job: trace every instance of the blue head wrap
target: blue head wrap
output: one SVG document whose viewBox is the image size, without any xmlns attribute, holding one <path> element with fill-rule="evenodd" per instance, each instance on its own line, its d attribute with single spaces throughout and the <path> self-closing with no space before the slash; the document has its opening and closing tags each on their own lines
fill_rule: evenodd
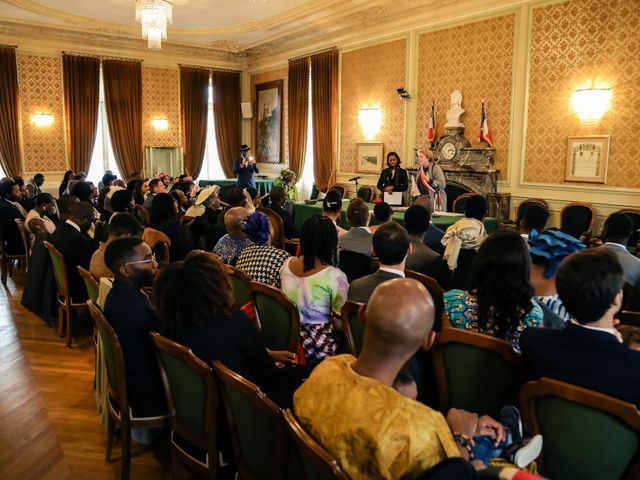
<svg viewBox="0 0 640 480">
<path fill-rule="evenodd" d="M 555 275 L 559 265 L 563 259 L 569 255 L 586 247 L 584 243 L 569 235 L 557 230 L 546 230 L 539 233 L 534 229 L 529 233 L 528 243 L 531 255 L 545 259 L 546 263 L 544 274 L 544 278 L 549 279 Z"/>
<path fill-rule="evenodd" d="M 258 244 L 264 244 L 267 242 L 269 235 L 269 226 L 270 226 L 268 218 L 262 213 L 257 211 L 247 216 L 241 221 L 240 226 L 250 240 Z"/>
</svg>

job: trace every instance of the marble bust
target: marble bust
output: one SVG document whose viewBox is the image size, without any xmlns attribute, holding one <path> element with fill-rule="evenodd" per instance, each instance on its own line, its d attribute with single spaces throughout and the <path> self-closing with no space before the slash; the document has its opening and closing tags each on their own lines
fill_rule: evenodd
<svg viewBox="0 0 640 480">
<path fill-rule="evenodd" d="M 450 109 L 448 110 L 446 115 L 447 119 L 447 123 L 445 124 L 445 128 L 451 128 L 464 127 L 464 124 L 460 120 L 461 115 L 466 111 L 461 107 L 462 99 L 462 94 L 460 90 L 454 90 L 451 94 L 451 102 Z"/>
</svg>

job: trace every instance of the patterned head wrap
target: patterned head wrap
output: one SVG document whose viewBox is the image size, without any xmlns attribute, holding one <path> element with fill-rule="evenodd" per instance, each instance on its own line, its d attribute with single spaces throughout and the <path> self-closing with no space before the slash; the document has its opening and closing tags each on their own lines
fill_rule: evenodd
<svg viewBox="0 0 640 480">
<path fill-rule="evenodd" d="M 575 238 L 558 230 L 546 230 L 539 233 L 534 229 L 529 233 L 528 243 L 531 255 L 545 259 L 546 263 L 544 274 L 544 278 L 549 279 L 555 275 L 559 265 L 563 259 L 572 253 L 583 249 L 587 246 Z"/>
<path fill-rule="evenodd" d="M 257 211 L 247 216 L 241 221 L 240 226 L 250 240 L 258 244 L 264 244 L 268 241 L 269 233 L 269 226 L 270 226 L 268 218 L 262 213 Z"/>
</svg>

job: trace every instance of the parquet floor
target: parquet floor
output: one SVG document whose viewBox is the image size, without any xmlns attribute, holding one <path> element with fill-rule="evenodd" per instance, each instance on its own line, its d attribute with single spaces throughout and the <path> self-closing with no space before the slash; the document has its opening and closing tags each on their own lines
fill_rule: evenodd
<svg viewBox="0 0 640 480">
<path fill-rule="evenodd" d="M 8 280 L 7 287 L 0 286 L 0 478 L 4 480 L 55 479 L 118 479 L 120 474 L 119 445 L 114 446 L 112 463 L 104 463 L 106 438 L 103 428 L 99 425 L 93 388 L 94 364 L 94 348 L 89 334 L 74 342 L 72 349 L 67 349 L 63 340 L 58 338 L 53 330 L 37 317 L 26 310 L 20 304 L 24 279 L 23 272 L 14 272 L 14 278 Z M 152 452 L 143 450 L 134 442 L 132 461 L 131 479 L 170 479 L 170 464 L 168 448 L 164 445 Z"/>
</svg>

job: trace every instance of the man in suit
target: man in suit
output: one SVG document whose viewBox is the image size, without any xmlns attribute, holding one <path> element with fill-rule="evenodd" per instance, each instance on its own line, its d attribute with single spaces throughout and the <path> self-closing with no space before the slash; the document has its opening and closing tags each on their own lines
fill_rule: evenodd
<svg viewBox="0 0 640 480">
<path fill-rule="evenodd" d="M 286 197 L 286 193 L 282 187 L 274 187 L 269 194 L 270 203 L 269 208 L 278 214 L 282 218 L 284 229 L 284 234 L 287 239 L 298 238 L 300 234 L 293 221 L 292 215 L 281 206 L 285 203 Z"/>
<path fill-rule="evenodd" d="M 640 407 L 640 352 L 631 349 L 622 343 L 620 335 L 614 327 L 617 321 L 613 317 L 622 304 L 623 271 L 614 254 L 604 249 L 589 249 L 572 254 L 563 261 L 557 272 L 556 281 L 558 293 L 566 309 L 577 321 L 569 324 L 562 330 L 528 328 L 523 331 L 520 341 L 523 359 L 528 372 L 535 377 L 547 376 L 612 396 Z"/>
<path fill-rule="evenodd" d="M 69 217 L 64 224 L 58 225 L 51 238 L 51 242 L 64 258 L 66 263 L 69 288 L 74 304 L 87 301 L 87 293 L 85 285 L 77 270 L 77 265 L 89 270 L 91 258 L 96 248 L 94 242 L 86 233 L 94 221 L 94 210 L 91 204 L 82 201 L 72 205 Z"/>
<path fill-rule="evenodd" d="M 632 219 L 628 216 L 622 213 L 614 213 L 608 217 L 604 224 L 603 235 L 606 243 L 599 248 L 609 250 L 615 254 L 623 269 L 625 282 L 636 288 L 640 288 L 640 259 L 631 254 L 627 249 L 627 244 L 633 232 L 634 225 Z"/>
<path fill-rule="evenodd" d="M 114 274 L 113 286 L 106 298 L 104 309 L 105 318 L 110 323 L 118 337 L 122 347 L 126 374 L 129 403 L 135 417 L 159 417 L 167 414 L 167 407 L 159 370 L 149 332 L 160 329 L 157 317 L 146 294 L 141 291 L 142 287 L 151 286 L 158 266 L 150 247 L 137 237 L 124 237 L 116 239 L 109 243 L 105 251 L 105 263 Z M 155 430 L 139 429 L 132 432 L 133 438 L 142 443 L 151 443 L 159 432 Z"/>
<path fill-rule="evenodd" d="M 363 200 L 357 198 L 351 201 L 347 209 L 347 220 L 350 226 L 348 232 L 338 238 L 338 250 L 346 250 L 363 254 L 371 257 L 372 235 L 368 227 L 371 215 L 366 204 Z"/>
<path fill-rule="evenodd" d="M 432 209 L 428 196 L 422 196 L 415 199 L 414 205 L 419 205 L 427 209 L 429 216 L 429 225 L 422 238 L 423 243 L 434 251 L 442 255 L 444 252 L 444 247 L 441 242 L 445 232 L 433 224 L 432 219 Z"/>
<path fill-rule="evenodd" d="M 0 227 L 4 244 L 3 248 L 8 255 L 22 255 L 25 253 L 20 232 L 15 222 L 15 218 L 24 221 L 27 213 L 20 203 L 22 199 L 19 186 L 12 180 L 6 180 L 0 184 Z"/>
<path fill-rule="evenodd" d="M 405 227 L 409 235 L 412 251 L 408 256 L 406 263 L 406 268 L 431 277 L 436 279 L 442 288 L 446 290 L 450 289 L 451 283 L 451 273 L 439 254 L 424 244 L 422 239 L 425 232 L 429 227 L 429 213 L 423 206 L 415 205 L 408 208 L 404 217 Z"/>
<path fill-rule="evenodd" d="M 395 278 L 404 278 L 405 262 L 412 249 L 409 236 L 404 228 L 395 222 L 391 222 L 380 226 L 373 235 L 372 243 L 373 253 L 380 259 L 380 268 L 374 273 L 353 281 L 350 285 L 347 299 L 367 304 L 375 288 L 382 283 Z"/>
<path fill-rule="evenodd" d="M 253 157 L 249 157 L 248 152 L 252 148 L 245 144 L 240 145 L 240 155 L 234 162 L 234 172 L 237 176 L 237 187 L 244 188 L 251 187 L 256 189 L 256 184 L 254 176 L 254 173 L 259 173 L 259 169 L 257 165 L 256 161 Z"/>
</svg>

